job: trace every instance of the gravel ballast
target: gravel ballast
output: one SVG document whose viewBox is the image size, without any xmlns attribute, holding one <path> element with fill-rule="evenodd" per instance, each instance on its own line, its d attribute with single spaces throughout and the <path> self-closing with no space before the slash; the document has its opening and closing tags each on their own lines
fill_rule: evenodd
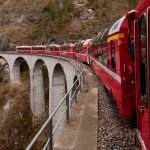
<svg viewBox="0 0 150 150">
<path fill-rule="evenodd" d="M 118 111 L 116 103 L 106 90 L 104 89 L 102 85 L 101 84 L 99 88 L 98 99 L 98 127 L 97 144 L 98 150 L 137 150 L 137 148 L 135 144 L 135 130 L 130 124 L 130 122 L 123 120 L 120 115 Z"/>
</svg>

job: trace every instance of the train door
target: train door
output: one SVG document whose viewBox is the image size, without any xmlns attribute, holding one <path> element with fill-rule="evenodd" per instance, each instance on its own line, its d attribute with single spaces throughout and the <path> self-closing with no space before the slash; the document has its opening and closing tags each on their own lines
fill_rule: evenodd
<svg viewBox="0 0 150 150">
<path fill-rule="evenodd" d="M 143 14 L 140 18 L 138 22 L 136 20 L 135 23 L 135 52 L 136 60 L 135 58 L 136 76 L 136 95 L 137 113 L 137 118 L 138 134 L 137 134 L 139 139 L 141 148 L 144 149 L 149 149 L 149 141 L 148 143 L 149 137 L 149 132 L 148 113 L 149 109 L 148 92 L 148 56 L 147 37 L 147 21 L 146 14 Z"/>
<path fill-rule="evenodd" d="M 147 64 L 148 68 L 147 66 L 148 70 L 147 68 L 148 72 L 147 70 L 148 82 L 148 91 L 147 89 L 148 97 L 148 140 L 149 150 L 150 148 L 150 6 L 147 10 L 147 59 L 148 61 L 147 62 L 148 66 Z"/>
</svg>

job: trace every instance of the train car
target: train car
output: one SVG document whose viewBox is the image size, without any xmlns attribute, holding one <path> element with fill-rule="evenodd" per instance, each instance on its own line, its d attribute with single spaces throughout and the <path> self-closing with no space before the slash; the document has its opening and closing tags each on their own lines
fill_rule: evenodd
<svg viewBox="0 0 150 150">
<path fill-rule="evenodd" d="M 91 51 L 90 51 L 92 56 L 95 57 L 93 56 L 97 57 L 103 53 L 103 51 L 106 51 L 107 47 L 107 37 L 110 27 L 107 28 L 99 32 L 97 36 L 93 39 L 92 48 L 91 46 Z"/>
<path fill-rule="evenodd" d="M 32 53 L 37 54 L 46 54 L 46 46 L 42 45 L 35 45 L 37 46 L 32 46 Z"/>
<path fill-rule="evenodd" d="M 74 44 L 70 43 L 68 44 L 61 45 L 61 49 L 60 47 L 61 51 L 61 53 L 60 51 L 61 55 L 68 57 L 74 57 L 75 49 Z"/>
<path fill-rule="evenodd" d="M 131 57 L 129 52 L 128 39 L 128 35 L 129 25 L 127 16 L 125 15 L 112 25 L 109 29 L 110 30 L 104 30 L 101 35 L 102 40 L 103 43 L 101 55 L 100 54 L 98 58 L 90 57 L 91 64 L 94 70 L 99 78 L 103 84 L 113 96 L 118 106 L 119 110 L 119 111 L 124 119 L 132 119 L 136 112 L 135 96 L 134 77 L 134 62 Z"/>
<path fill-rule="evenodd" d="M 83 41 L 80 42 L 82 43 L 79 43 L 79 46 L 76 50 L 76 57 L 75 55 L 76 59 L 77 59 L 83 62 L 85 62 L 89 64 L 89 56 L 92 44 L 92 39 L 87 39 Z"/>
<path fill-rule="evenodd" d="M 31 53 L 32 51 L 32 46 L 29 46 L 26 45 L 22 46 L 16 46 L 16 52 L 19 53 Z"/>
<path fill-rule="evenodd" d="M 78 54 L 82 51 L 82 47 L 84 40 L 82 40 L 76 43 L 74 43 L 74 51 L 75 53 L 74 58 L 77 59 L 78 59 Z"/>
<path fill-rule="evenodd" d="M 51 45 L 46 45 L 46 54 L 53 55 L 60 55 L 60 46 L 56 44 L 49 44 Z"/>
<path fill-rule="evenodd" d="M 74 59 L 75 53 L 75 45 L 71 43 L 69 47 L 68 52 L 69 57 L 73 57 Z"/>
<path fill-rule="evenodd" d="M 135 33 L 134 32 L 135 42 L 135 80 L 136 86 L 135 91 L 136 95 L 136 99 L 137 119 L 137 134 L 139 141 L 140 144 L 139 149 L 149 150 L 150 148 L 150 0 L 141 0 L 139 4 L 136 9 L 136 19 L 133 19 L 134 23 L 134 27 Z"/>
</svg>

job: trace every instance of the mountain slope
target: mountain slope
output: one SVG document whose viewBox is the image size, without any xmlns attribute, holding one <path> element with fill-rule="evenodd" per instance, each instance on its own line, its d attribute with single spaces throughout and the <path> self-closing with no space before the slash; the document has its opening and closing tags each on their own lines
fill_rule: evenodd
<svg viewBox="0 0 150 150">
<path fill-rule="evenodd" d="M 51 42 L 60 43 L 68 42 L 72 42 L 76 41 L 80 39 L 91 38 L 95 35 L 102 29 L 110 25 L 115 21 L 121 17 L 125 13 L 136 5 L 132 1 L 132 4 L 125 0 L 112 0 L 114 1 L 106 0 L 35 0 L 9 0 L 3 1 L 5 0 L 0 0 L 0 48 L 3 52 L 3 50 L 15 50 L 15 46 L 19 44 L 21 45 L 25 44 L 29 45 L 34 44 L 47 44 Z"/>
</svg>

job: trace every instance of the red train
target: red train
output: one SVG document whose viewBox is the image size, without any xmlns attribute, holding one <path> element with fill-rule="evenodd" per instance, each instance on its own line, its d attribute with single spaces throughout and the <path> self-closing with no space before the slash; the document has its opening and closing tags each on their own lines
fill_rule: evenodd
<svg viewBox="0 0 150 150">
<path fill-rule="evenodd" d="M 77 43 L 73 44 L 58 45 L 54 44 L 46 46 L 20 46 L 16 48 L 16 52 L 27 53 L 49 54 L 54 55 L 62 55 L 68 57 L 72 57 L 86 63 L 90 64 L 97 76 L 112 95 L 117 103 L 119 111 L 124 119 L 129 119 L 136 118 L 137 126 L 137 136 L 139 140 L 139 149 L 150 149 L 150 59 L 150 5 L 150 0 L 141 0 L 139 4 L 136 9 L 131 11 L 126 14 L 116 22 L 110 27 L 103 30 L 98 34 L 96 38 L 84 40 Z"/>
</svg>

